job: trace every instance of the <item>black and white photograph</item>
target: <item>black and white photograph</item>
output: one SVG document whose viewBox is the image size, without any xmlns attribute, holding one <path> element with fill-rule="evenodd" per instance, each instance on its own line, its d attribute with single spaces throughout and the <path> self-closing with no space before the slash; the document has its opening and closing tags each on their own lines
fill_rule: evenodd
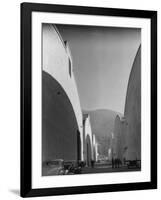
<svg viewBox="0 0 161 200">
<path fill-rule="evenodd" d="M 42 81 L 42 162 L 42 176 L 70 175 L 104 173 L 127 172 L 141 171 L 142 156 L 141 153 L 141 140 L 142 136 L 141 127 L 142 126 L 141 115 L 141 28 L 116 27 L 104 26 L 94 26 L 42 23 L 42 31 L 41 36 L 42 43 L 41 47 Z"/>
<path fill-rule="evenodd" d="M 48 4 L 25 3 L 21 5 L 21 196 L 26 197 L 56 195 L 78 194 L 135 190 L 152 189 L 157 188 L 157 12 L 148 10 L 121 9 L 101 7 L 76 6 Z"/>
</svg>

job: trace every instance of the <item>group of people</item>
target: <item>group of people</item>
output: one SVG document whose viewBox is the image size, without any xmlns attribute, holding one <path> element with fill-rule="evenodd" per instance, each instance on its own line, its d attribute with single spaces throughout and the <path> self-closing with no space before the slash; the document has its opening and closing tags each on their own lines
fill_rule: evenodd
<svg viewBox="0 0 161 200">
<path fill-rule="evenodd" d="M 112 158 L 112 168 L 118 168 L 122 166 L 122 161 L 118 158 Z"/>
</svg>

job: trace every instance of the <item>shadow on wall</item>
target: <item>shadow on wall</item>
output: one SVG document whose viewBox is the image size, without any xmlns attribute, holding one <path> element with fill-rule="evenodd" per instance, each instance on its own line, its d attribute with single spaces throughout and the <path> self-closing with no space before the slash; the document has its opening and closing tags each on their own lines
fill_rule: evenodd
<svg viewBox="0 0 161 200">
<path fill-rule="evenodd" d="M 75 160 L 79 159 L 80 155 L 80 145 L 80 137 L 78 135 L 78 127 L 77 122 L 73 108 L 68 97 L 65 92 L 61 86 L 52 76 L 47 73 L 43 71 L 42 74 L 42 161 L 44 162 L 56 159 L 71 160 Z"/>
</svg>

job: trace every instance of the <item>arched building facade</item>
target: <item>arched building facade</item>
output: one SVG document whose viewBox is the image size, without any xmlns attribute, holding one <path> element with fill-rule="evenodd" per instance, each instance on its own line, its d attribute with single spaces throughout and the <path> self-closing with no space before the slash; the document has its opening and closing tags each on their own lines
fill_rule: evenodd
<svg viewBox="0 0 161 200">
<path fill-rule="evenodd" d="M 87 166 L 91 166 L 91 162 L 93 159 L 93 138 L 92 131 L 91 127 L 90 118 L 89 114 L 83 114 L 83 150 L 84 160 Z"/>
<path fill-rule="evenodd" d="M 113 147 L 115 156 L 121 160 L 125 160 L 123 159 L 130 160 L 141 160 L 141 46 L 140 46 L 135 57 L 131 71 L 129 78 L 126 96 L 126 99 L 124 113 L 124 117 L 122 117 L 116 116 L 115 123 L 114 131 L 115 141 Z"/>
<path fill-rule="evenodd" d="M 68 44 L 66 41 L 64 42 L 57 29 L 56 26 L 49 24 L 42 24 L 42 57 L 43 55 L 42 64 L 42 126 L 42 162 L 44 162 L 55 159 L 74 160 L 83 160 L 83 122 L 82 113 L 80 105 L 79 97 L 72 67 L 72 58 Z"/>
<path fill-rule="evenodd" d="M 141 46 L 140 46 L 137 52 L 133 65 L 130 75 L 128 85 L 126 98 L 124 115 L 126 119 L 127 125 L 127 151 L 126 158 L 130 160 L 138 159 L 141 160 Z"/>
</svg>

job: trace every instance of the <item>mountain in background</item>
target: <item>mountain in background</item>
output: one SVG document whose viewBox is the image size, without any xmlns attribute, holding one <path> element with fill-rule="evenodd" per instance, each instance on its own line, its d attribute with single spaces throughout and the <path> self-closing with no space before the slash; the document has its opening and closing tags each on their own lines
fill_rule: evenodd
<svg viewBox="0 0 161 200">
<path fill-rule="evenodd" d="M 114 124 L 116 116 L 117 115 L 123 116 L 119 112 L 111 111 L 113 110 L 103 109 L 98 109 L 100 110 L 87 111 L 83 111 L 83 113 L 88 113 L 90 116 L 92 132 L 96 135 L 96 138 L 99 144 L 98 149 L 99 154 L 107 156 L 108 154 L 108 150 L 110 146 L 111 138 L 111 133 L 114 132 Z"/>
</svg>

